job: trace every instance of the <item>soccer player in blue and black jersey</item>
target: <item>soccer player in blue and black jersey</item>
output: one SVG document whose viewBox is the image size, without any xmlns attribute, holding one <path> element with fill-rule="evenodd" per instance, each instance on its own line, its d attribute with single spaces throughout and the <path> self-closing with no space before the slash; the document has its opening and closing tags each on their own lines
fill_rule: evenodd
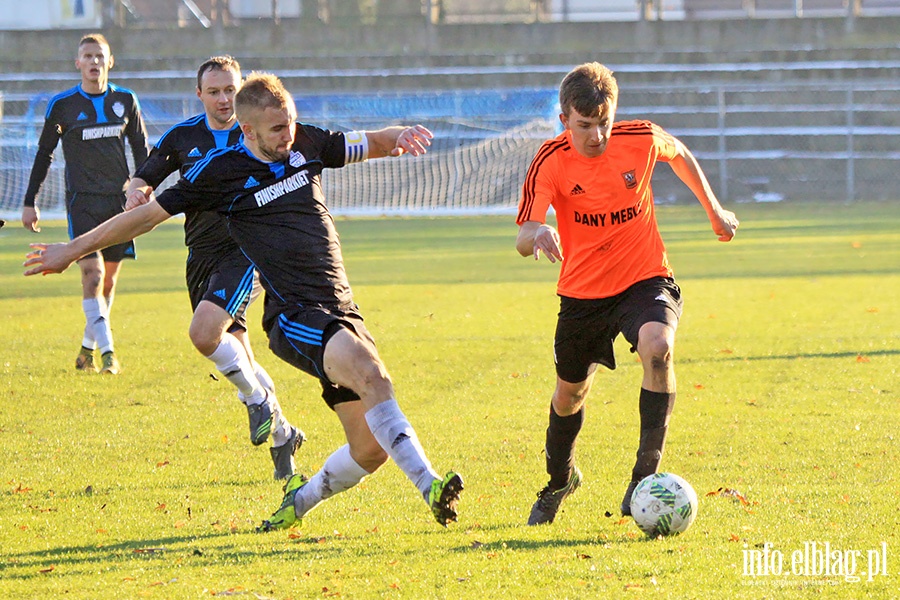
<svg viewBox="0 0 900 600">
<path fill-rule="evenodd" d="M 372 158 L 424 153 L 433 134 L 421 125 L 360 132 L 333 132 L 296 121 L 295 103 L 278 78 L 267 74 L 251 74 L 236 96 L 236 111 L 244 136 L 242 143 L 206 154 L 178 183 L 151 202 L 119 216 L 67 244 L 33 244 L 25 262 L 26 275 L 60 272 L 92 248 L 145 233 L 172 215 L 189 210 L 217 210 L 225 215 L 229 232 L 259 272 L 266 293 L 263 325 L 273 352 L 288 363 L 318 378 L 335 392 L 325 398 L 343 426 L 348 443 L 335 451 L 309 480 L 295 474 L 286 483 L 282 505 L 260 528 L 265 531 L 291 527 L 323 500 L 352 487 L 391 458 L 415 485 L 439 523 L 445 525 L 457 519 L 457 505 L 464 482 L 452 471 L 441 477 L 432 467 L 412 427 L 396 401 L 392 383 L 354 301 L 343 264 L 340 242 L 321 187 L 321 171 Z"/>
<path fill-rule="evenodd" d="M 22 220 L 24 227 L 35 232 L 39 231 L 40 211 L 34 202 L 48 172 L 56 146 L 61 139 L 65 161 L 66 205 L 70 238 L 74 238 L 124 211 L 125 201 L 124 190 L 129 178 L 129 170 L 125 153 L 125 138 L 129 141 L 135 165 L 140 164 L 147 158 L 146 132 L 137 97 L 132 91 L 109 83 L 108 76 L 114 62 L 108 42 L 101 34 L 89 34 L 80 39 L 75 65 L 82 75 L 80 84 L 53 97 L 48 104 L 45 120 L 24 201 Z M 79 258 L 83 292 L 82 302 L 86 323 L 81 349 L 76 359 L 76 369 L 95 372 L 94 348 L 99 347 L 102 360 L 101 373 L 117 374 L 120 368 L 115 355 L 109 317 L 121 261 L 135 256 L 134 244 L 129 239 Z"/>
<path fill-rule="evenodd" d="M 246 309 L 261 290 L 253 266 L 230 236 L 223 216 L 215 211 L 188 211 L 185 222 L 185 243 L 189 249 L 186 265 L 186 279 L 192 308 L 194 312 L 190 332 L 192 342 L 238 390 L 238 396 L 248 409 L 251 443 L 259 446 L 272 436 L 271 456 L 275 466 L 275 479 L 286 479 L 295 473 L 293 454 L 305 439 L 303 432 L 286 421 L 275 395 L 273 381 L 265 370 L 255 361 L 247 335 Z M 126 191 L 127 209 L 146 204 L 154 190 L 172 173 L 178 171 L 183 175 L 211 150 L 225 148 L 240 142 L 241 132 L 234 110 L 234 97 L 241 85 L 240 63 L 231 56 L 214 56 L 202 63 L 197 72 L 197 95 L 204 107 L 204 112 L 175 125 L 163 134 L 151 151 L 148 159 L 136 171 Z"/>
</svg>

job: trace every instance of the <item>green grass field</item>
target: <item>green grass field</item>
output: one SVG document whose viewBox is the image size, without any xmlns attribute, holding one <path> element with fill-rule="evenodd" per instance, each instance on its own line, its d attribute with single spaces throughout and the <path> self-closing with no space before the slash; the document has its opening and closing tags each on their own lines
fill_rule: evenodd
<svg viewBox="0 0 900 600">
<path fill-rule="evenodd" d="M 896 598 L 900 580 L 900 497 L 898 417 L 900 401 L 900 213 L 896 203 L 852 205 L 737 205 L 742 230 L 730 245 L 716 241 L 699 206 L 661 208 L 658 216 L 686 303 L 675 352 L 679 394 L 663 468 L 686 477 L 700 495 L 700 515 L 686 535 L 651 540 L 616 512 L 636 447 L 640 367 L 623 343 L 617 346 L 620 369 L 598 373 L 577 451 L 586 484 L 566 502 L 554 525 L 536 528 L 523 526 L 536 493 L 545 483 L 542 446 L 553 382 L 552 337 L 556 313 L 555 266 L 521 258 L 515 253 L 512 217 L 421 219 L 338 219 L 354 292 L 395 382 L 399 399 L 437 469 L 461 471 L 466 481 L 459 523 L 442 530 L 401 472 L 390 463 L 357 487 L 325 503 L 290 533 L 255 534 L 254 528 L 282 499 L 266 450 L 248 444 L 245 412 L 228 383 L 210 378 L 211 364 L 192 348 L 186 333 L 191 314 L 184 286 L 180 223 L 167 224 L 138 241 L 139 261 L 124 266 L 112 321 L 124 372 L 118 377 L 79 374 L 72 368 L 83 330 L 78 272 L 25 279 L 20 267 L 29 242 L 64 239 L 63 223 L 48 223 L 38 237 L 11 222 L 0 233 L 0 307 L 6 322 L 0 373 L 0 598 L 194 598 L 226 596 L 257 598 L 808 598 Z M 257 357 L 274 377 L 284 411 L 310 435 L 297 457 L 299 470 L 311 475 L 343 440 L 337 420 L 318 397 L 316 381 L 282 363 L 267 349 L 256 304 L 250 314 Z M 828 543 L 828 575 L 810 562 Z M 765 569 L 748 574 L 747 558 L 763 556 Z"/>
</svg>

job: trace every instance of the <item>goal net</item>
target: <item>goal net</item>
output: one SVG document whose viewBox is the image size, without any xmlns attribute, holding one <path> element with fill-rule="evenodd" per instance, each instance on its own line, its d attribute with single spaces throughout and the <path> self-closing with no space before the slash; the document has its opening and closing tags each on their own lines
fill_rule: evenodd
<svg viewBox="0 0 900 600">
<path fill-rule="evenodd" d="M 433 144 L 425 156 L 370 161 L 324 172 L 323 185 L 330 208 L 337 214 L 449 214 L 507 212 L 515 210 L 527 167 L 542 142 L 556 134 L 556 90 L 530 88 L 526 89 L 433 91 L 416 93 L 340 94 L 295 95 L 300 120 L 334 130 L 375 129 L 394 124 L 423 124 L 435 133 Z M 49 94 L 6 95 L 0 119 L 0 213 L 19 212 L 28 182 Z M 174 124 L 203 110 L 196 98 L 158 94 L 139 95 L 151 144 Z M 46 218 L 64 213 L 64 158 L 61 148 L 57 146 L 52 166 L 36 202 Z M 160 188 L 164 189 L 177 179 L 173 174 Z"/>
</svg>

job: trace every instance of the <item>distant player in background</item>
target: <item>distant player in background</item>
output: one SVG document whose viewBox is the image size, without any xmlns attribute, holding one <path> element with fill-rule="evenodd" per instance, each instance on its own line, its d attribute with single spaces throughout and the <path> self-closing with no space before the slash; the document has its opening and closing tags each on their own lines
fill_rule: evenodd
<svg viewBox="0 0 900 600">
<path fill-rule="evenodd" d="M 185 221 L 185 243 L 189 250 L 186 266 L 186 278 L 191 304 L 194 314 L 189 333 L 193 343 L 238 390 L 238 396 L 248 409 L 251 443 L 261 445 L 272 435 L 271 455 L 275 468 L 275 479 L 286 479 L 294 473 L 294 453 L 305 439 L 304 433 L 289 423 L 283 414 L 274 392 L 274 383 L 266 371 L 255 361 L 247 333 L 246 311 L 250 303 L 261 291 L 253 266 L 230 236 L 223 216 L 214 211 L 189 211 Z M 225 148 L 240 142 L 241 130 L 234 112 L 234 97 L 241 85 L 241 70 L 237 60 L 229 56 L 215 56 L 201 64 L 197 73 L 197 95 L 204 107 L 204 112 L 175 125 L 162 136 L 151 151 L 149 158 L 138 168 L 126 192 L 128 209 L 148 203 L 154 190 L 172 173 L 178 171 L 183 175 L 211 150 Z"/>
<path fill-rule="evenodd" d="M 354 486 L 391 458 L 415 486 L 441 526 L 457 519 L 457 505 L 464 482 L 453 470 L 442 477 L 432 468 L 416 433 L 397 403 L 391 380 L 354 301 L 343 263 L 339 235 L 326 205 L 321 183 L 322 170 L 374 158 L 424 153 L 433 135 L 424 126 L 395 126 L 373 131 L 333 132 L 298 122 L 294 100 L 275 75 L 252 73 L 234 99 L 244 138 L 239 145 L 209 152 L 176 185 L 161 193 L 157 199 L 117 217 L 67 244 L 33 244 L 26 262 L 26 275 L 61 271 L 91 248 L 144 233 L 171 216 L 187 210 L 216 210 L 225 214 L 230 234 L 257 268 L 266 293 L 263 325 L 273 352 L 283 360 L 318 379 L 326 391 L 323 396 L 341 422 L 347 443 L 334 451 L 309 481 L 299 474 L 286 481 L 281 506 L 259 528 L 264 531 L 291 527 L 323 501 Z"/>
<path fill-rule="evenodd" d="M 656 162 L 666 162 L 700 201 L 719 241 L 731 241 L 739 224 L 734 214 L 722 208 L 692 153 L 681 142 L 650 121 L 614 122 L 619 89 L 611 71 L 599 63 L 586 63 L 572 70 L 561 82 L 559 96 L 564 133 L 542 144 L 527 172 L 517 218 L 519 231 L 515 246 L 521 255 L 538 259 L 543 252 L 552 263 L 562 262 L 557 290 L 561 303 L 554 343 L 557 383 L 552 397 L 545 449 L 549 482 L 539 493 L 528 520 L 529 526 L 553 522 L 561 502 L 580 486 L 582 474 L 575 464 L 575 441 L 584 420 L 584 406 L 597 364 L 615 369 L 613 341 L 621 333 L 641 358 L 643 377 L 639 398 L 640 437 L 636 460 L 621 505 L 622 515 L 630 515 L 630 495 L 640 480 L 658 470 L 676 394 L 673 354 L 676 328 L 682 311 L 682 300 L 658 229 L 650 184 Z M 559 231 L 544 222 L 550 205 L 555 209 Z"/>
<path fill-rule="evenodd" d="M 56 146 L 61 138 L 65 160 L 66 205 L 70 238 L 74 238 L 123 211 L 125 203 L 124 189 L 128 182 L 129 172 L 125 151 L 125 137 L 129 141 L 135 165 L 141 164 L 147 157 L 146 132 L 137 97 L 132 91 L 109 83 L 108 76 L 114 62 L 108 42 L 101 34 L 89 34 L 80 39 L 75 65 L 82 75 L 80 84 L 53 97 L 48 104 L 45 120 L 24 201 L 22 222 L 26 229 L 39 232 L 40 211 L 34 203 L 48 172 Z M 135 258 L 134 243 L 130 241 L 114 245 L 80 258 L 83 294 L 82 305 L 86 320 L 82 347 L 76 359 L 76 370 L 97 371 L 93 351 L 99 347 L 102 362 L 100 373 L 117 374 L 121 368 L 115 355 L 110 322 L 110 313 L 121 262 L 125 258 Z"/>
</svg>

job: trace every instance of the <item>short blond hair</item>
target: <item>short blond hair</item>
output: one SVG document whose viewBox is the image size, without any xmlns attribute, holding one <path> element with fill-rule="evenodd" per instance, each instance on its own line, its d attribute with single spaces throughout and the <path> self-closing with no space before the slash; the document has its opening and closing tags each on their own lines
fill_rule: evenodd
<svg viewBox="0 0 900 600">
<path fill-rule="evenodd" d="M 83 45 L 90 44 L 97 44 L 105 46 L 109 51 L 110 47 L 109 43 L 103 34 L 97 33 L 90 33 L 81 37 L 78 46 L 79 51 Z"/>
<path fill-rule="evenodd" d="M 597 62 L 589 62 L 578 66 L 569 72 L 564 78 L 560 85 L 559 92 L 559 100 L 561 112 L 568 115 L 573 108 L 580 114 L 586 117 L 594 117 L 599 115 L 600 107 L 607 103 L 615 105 L 618 99 L 618 85 L 612 71 L 605 66 Z"/>
<path fill-rule="evenodd" d="M 273 74 L 255 71 L 250 73 L 235 96 L 235 111 L 238 116 L 238 120 L 242 120 L 241 114 L 249 110 L 264 110 L 269 107 L 279 110 L 293 106 L 293 99 L 279 78 Z"/>
</svg>

